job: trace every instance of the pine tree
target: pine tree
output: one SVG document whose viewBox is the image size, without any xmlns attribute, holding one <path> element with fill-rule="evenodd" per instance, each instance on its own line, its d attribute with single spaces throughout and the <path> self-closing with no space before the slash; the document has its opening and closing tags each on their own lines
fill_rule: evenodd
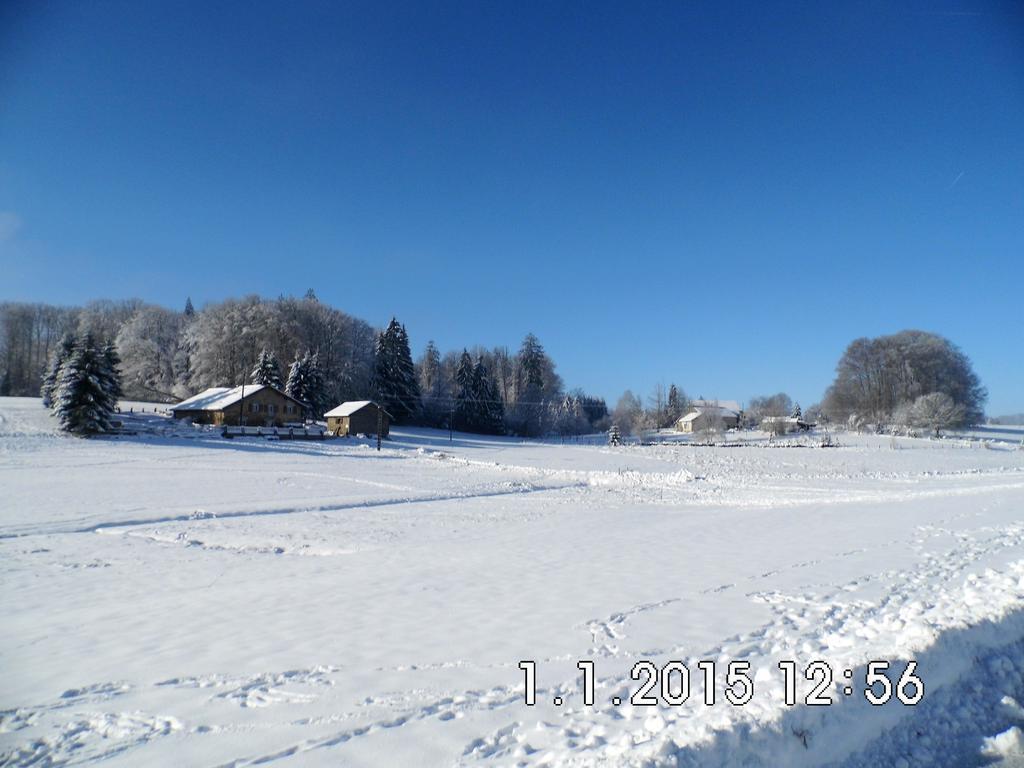
<svg viewBox="0 0 1024 768">
<path fill-rule="evenodd" d="M 455 377 L 456 391 L 456 399 L 454 411 L 455 428 L 461 431 L 472 431 L 475 425 L 476 408 L 474 386 L 474 367 L 468 351 L 464 349 L 458 364 Z"/>
<path fill-rule="evenodd" d="M 678 389 L 674 383 L 669 386 L 667 406 L 667 413 L 669 425 L 673 424 L 682 416 L 683 406 L 682 398 Z"/>
<path fill-rule="evenodd" d="M 526 389 L 534 388 L 541 389 L 543 385 L 543 363 L 545 355 L 543 348 L 535 335 L 529 333 L 524 339 L 519 355 L 519 363 Z"/>
<path fill-rule="evenodd" d="M 308 301 L 317 302 L 318 300 L 317 296 L 313 288 L 309 288 L 305 294 L 304 299 Z"/>
<path fill-rule="evenodd" d="M 793 410 L 791 414 L 792 418 L 798 419 L 798 420 L 802 418 L 802 413 L 801 406 L 797 403 L 796 403 Z"/>
<path fill-rule="evenodd" d="M 107 341 L 102 350 L 103 372 L 102 385 L 109 396 L 113 407 L 122 398 L 123 394 L 120 369 L 121 359 L 113 342 Z"/>
<path fill-rule="evenodd" d="M 471 431 L 477 431 L 487 434 L 502 434 L 504 430 L 504 407 L 498 396 L 497 389 L 484 363 L 481 355 L 472 370 L 471 379 L 472 399 L 471 412 Z"/>
<path fill-rule="evenodd" d="M 284 390 L 287 394 L 300 402 L 316 418 L 321 417 L 326 405 L 326 390 L 323 374 L 320 366 L 318 353 L 311 353 L 308 349 L 305 354 L 300 357 L 297 352 L 294 362 L 290 365 L 289 376 Z"/>
<path fill-rule="evenodd" d="M 295 358 L 291 364 L 289 369 L 289 373 L 285 387 L 285 393 L 305 406 L 309 406 L 306 393 L 307 385 L 307 366 L 308 354 L 302 358 L 296 350 Z"/>
<path fill-rule="evenodd" d="M 306 370 L 306 397 L 315 418 L 320 418 L 327 409 L 327 393 L 323 374 L 319 359 L 319 352 L 311 354 L 307 352 L 305 364 Z"/>
<path fill-rule="evenodd" d="M 272 386 L 281 390 L 283 386 L 279 362 L 273 353 L 264 348 L 259 355 L 257 362 L 250 375 L 253 384 L 265 385 Z"/>
<path fill-rule="evenodd" d="M 613 446 L 617 446 L 621 444 L 621 437 L 619 429 L 617 425 L 612 425 L 610 428 L 608 433 L 609 437 L 609 445 Z"/>
<path fill-rule="evenodd" d="M 192 318 L 195 314 L 195 310 L 192 302 L 190 297 L 187 297 L 184 309 L 184 315 L 188 318 Z"/>
<path fill-rule="evenodd" d="M 54 394 L 58 381 L 61 367 L 71 354 L 75 345 L 75 338 L 69 334 L 65 334 L 52 355 L 42 382 L 40 393 L 44 407 L 49 408 L 53 407 Z"/>
<path fill-rule="evenodd" d="M 11 390 L 11 379 L 9 370 L 5 370 L 3 377 L 0 380 L 0 396 L 7 397 L 5 396 L 10 396 Z"/>
<path fill-rule="evenodd" d="M 53 409 L 62 429 L 73 434 L 84 435 L 106 432 L 111 429 L 111 419 L 115 404 L 108 389 L 110 372 L 109 363 L 102 350 L 98 350 L 91 334 L 86 334 L 76 342 L 70 355 L 61 367 L 55 392 Z"/>
<path fill-rule="evenodd" d="M 392 416 L 396 423 L 408 423 L 419 410 L 420 402 L 420 390 L 412 358 L 407 334 L 404 327 L 393 317 L 386 330 L 378 336 L 374 368 L 374 380 L 378 398 L 381 404 Z"/>
</svg>

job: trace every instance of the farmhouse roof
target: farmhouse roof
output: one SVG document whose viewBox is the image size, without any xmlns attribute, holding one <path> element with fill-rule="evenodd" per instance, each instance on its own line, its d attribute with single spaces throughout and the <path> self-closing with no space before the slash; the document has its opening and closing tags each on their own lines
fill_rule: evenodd
<svg viewBox="0 0 1024 768">
<path fill-rule="evenodd" d="M 362 400 L 360 401 L 349 401 L 345 402 L 324 414 L 325 417 L 342 417 L 349 416 L 365 407 L 369 405 L 373 405 L 377 407 L 390 417 L 387 411 L 372 401 L 368 400 Z"/>
<path fill-rule="evenodd" d="M 171 410 L 200 411 L 220 411 L 240 401 L 243 395 L 247 398 L 261 390 L 269 388 L 298 403 L 295 399 L 272 386 L 255 384 L 250 384 L 233 388 L 221 387 L 212 387 L 173 406 Z"/>
<path fill-rule="evenodd" d="M 706 408 L 719 407 L 734 412 L 734 415 L 739 413 L 743 410 L 737 401 L 729 400 L 705 399 L 695 399 L 690 403 L 693 407 L 702 408 Z"/>
</svg>

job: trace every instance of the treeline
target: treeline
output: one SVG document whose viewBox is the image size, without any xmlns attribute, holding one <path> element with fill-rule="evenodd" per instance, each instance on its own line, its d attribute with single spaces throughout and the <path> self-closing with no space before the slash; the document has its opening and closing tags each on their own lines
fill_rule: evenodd
<svg viewBox="0 0 1024 768">
<path fill-rule="evenodd" d="M 367 323 L 319 301 L 311 290 L 303 298 L 285 297 L 270 300 L 254 296 L 208 304 L 198 311 L 188 299 L 180 312 L 137 300 L 92 302 L 83 307 L 58 307 L 42 304 L 0 303 L 0 395 L 38 396 L 44 375 L 62 344 L 86 335 L 113 346 L 119 356 L 124 398 L 174 402 L 212 386 L 232 386 L 272 375 L 307 404 L 313 417 L 345 400 L 372 399 L 381 400 L 399 423 L 445 427 L 452 423 L 460 430 L 533 436 L 552 433 L 575 434 L 607 426 L 605 402 L 579 391 L 566 392 L 555 365 L 534 335 L 528 335 L 519 349 L 473 347 L 442 354 L 431 341 L 419 360 L 413 361 L 405 328 L 395 320 L 381 333 Z"/>
</svg>

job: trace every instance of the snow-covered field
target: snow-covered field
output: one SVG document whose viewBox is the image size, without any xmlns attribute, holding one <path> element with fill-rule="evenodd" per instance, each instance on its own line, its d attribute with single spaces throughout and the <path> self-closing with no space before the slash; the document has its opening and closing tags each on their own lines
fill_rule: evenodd
<svg viewBox="0 0 1024 768">
<path fill-rule="evenodd" d="M 992 442 L 839 435 L 840 447 L 768 447 L 762 439 L 740 447 L 564 445 L 397 429 L 379 454 L 363 441 L 285 442 L 223 438 L 146 413 L 127 420 L 135 435 L 86 441 L 59 436 L 38 400 L 5 398 L 0 410 L 0 765 L 289 765 L 378 766 L 525 765 L 979 766 L 1024 750 L 1024 575 L 1024 452 L 1010 439 Z M 631 679 L 639 660 L 684 662 L 690 671 L 691 696 L 679 706 L 630 704 L 645 678 Z M 911 658 L 926 689 L 920 704 L 871 706 L 863 695 L 868 661 L 889 660 L 894 682 Z M 817 659 L 834 669 L 830 706 L 807 706 L 804 670 Z M 729 662 L 748 662 L 753 696 L 740 707 L 724 697 Z M 796 662 L 798 705 L 786 705 L 780 661 Z M 595 704 L 584 705 L 578 660 L 594 661 Z M 521 660 L 536 661 L 536 706 L 527 706 Z M 702 660 L 715 662 L 715 704 L 706 705 Z"/>
</svg>

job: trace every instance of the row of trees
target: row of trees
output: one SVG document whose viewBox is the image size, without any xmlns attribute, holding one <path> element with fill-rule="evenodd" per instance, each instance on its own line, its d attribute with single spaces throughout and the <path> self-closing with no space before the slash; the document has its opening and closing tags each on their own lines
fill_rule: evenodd
<svg viewBox="0 0 1024 768">
<path fill-rule="evenodd" d="M 0 304 L 0 394 L 37 395 L 54 352 L 67 335 L 111 339 L 122 360 L 122 381 L 126 398 L 173 402 L 212 386 L 237 385 L 244 379 L 279 386 L 302 402 L 317 416 L 342 401 L 373 398 L 381 401 L 398 422 L 485 432 L 528 435 L 581 433 L 606 426 L 608 412 L 603 400 L 576 390 L 567 394 L 554 364 L 536 337 L 528 334 L 517 353 L 504 348 L 471 347 L 442 354 L 432 341 L 414 363 L 406 330 L 395 318 L 380 334 L 364 322 L 324 304 L 311 291 L 302 298 L 285 297 L 269 300 L 253 296 L 210 304 L 197 311 L 189 299 L 180 312 L 134 300 L 120 302 L 100 301 L 76 308 L 10 303 Z"/>
<path fill-rule="evenodd" d="M 180 312 L 138 301 L 97 301 L 78 308 L 12 303 L 0 303 L 0 395 L 33 395 L 39 392 L 53 355 L 70 338 L 108 339 L 121 358 L 124 395 L 135 399 L 175 401 L 208 387 L 239 383 L 247 373 L 254 382 L 282 386 L 317 415 L 340 401 L 369 398 L 380 399 L 397 422 L 524 435 L 573 434 L 605 429 L 614 421 L 624 434 L 670 426 L 685 412 L 690 401 L 680 386 L 656 387 L 646 401 L 627 390 L 610 415 L 604 401 L 576 390 L 567 393 L 554 364 L 535 335 L 528 334 L 519 349 L 474 347 L 442 353 L 432 341 L 414 362 L 406 329 L 395 319 L 379 334 L 368 324 L 318 301 L 311 290 L 303 298 L 285 297 L 269 300 L 253 296 L 210 304 L 197 311 L 189 300 Z M 807 409 L 806 419 L 881 425 L 925 426 L 925 411 L 944 414 L 943 428 L 981 422 L 987 394 L 963 351 L 939 335 L 918 331 L 906 331 L 889 336 L 854 340 L 837 365 L 836 378 L 821 404 Z M 764 417 L 792 415 L 798 406 L 784 393 L 751 399 L 744 415 L 745 424 L 759 424 Z M 280 360 L 290 361 L 285 377 Z"/>
</svg>

